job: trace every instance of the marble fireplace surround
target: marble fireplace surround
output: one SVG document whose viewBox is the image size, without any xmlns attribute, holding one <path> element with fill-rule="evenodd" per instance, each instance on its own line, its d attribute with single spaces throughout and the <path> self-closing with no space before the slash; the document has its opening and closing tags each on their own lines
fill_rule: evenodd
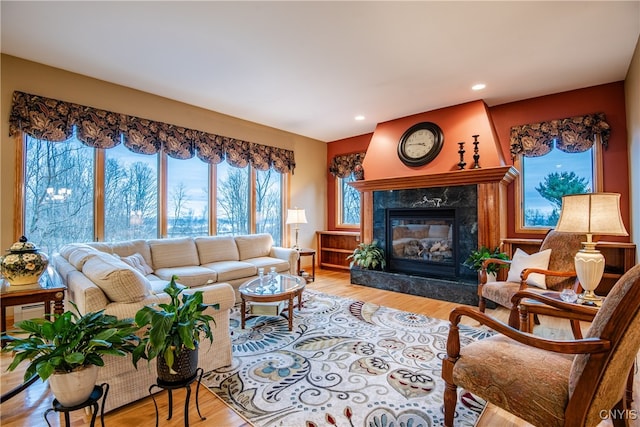
<svg viewBox="0 0 640 427">
<path fill-rule="evenodd" d="M 477 224 L 461 224 L 461 230 L 473 229 L 473 243 L 477 241 L 478 246 L 496 247 L 506 237 L 507 223 L 507 186 L 518 176 L 518 171 L 512 166 L 483 168 L 452 171 L 443 173 L 414 176 L 357 181 L 350 184 L 361 193 L 361 238 L 363 242 L 384 239 L 384 229 L 381 230 L 381 217 L 384 222 L 384 210 L 388 208 L 420 206 L 426 207 L 434 199 L 447 200 L 441 204 L 464 210 L 475 205 L 477 211 L 466 216 L 470 222 L 477 220 Z M 351 282 L 364 285 L 466 304 L 477 305 L 477 279 L 473 273 L 460 269 L 458 278 L 449 280 L 409 275 L 398 272 L 372 272 L 365 270 L 354 269 L 351 273 Z M 457 259 L 465 258 L 469 248 L 463 247 Z M 474 194 L 477 200 L 465 200 Z M 464 245 L 471 245 L 468 240 Z"/>
</svg>

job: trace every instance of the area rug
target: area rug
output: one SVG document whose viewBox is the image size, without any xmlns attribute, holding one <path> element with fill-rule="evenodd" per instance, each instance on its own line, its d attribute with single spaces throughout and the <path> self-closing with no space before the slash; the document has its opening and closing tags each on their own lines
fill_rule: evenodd
<svg viewBox="0 0 640 427">
<path fill-rule="evenodd" d="M 294 312 L 293 331 L 289 331 L 285 317 L 261 316 L 248 319 L 245 329 L 240 328 L 239 312 L 234 308 L 231 318 L 233 349 L 232 366 L 209 372 L 203 382 L 206 386 L 257 427 L 283 426 L 288 427 L 340 426 L 353 427 L 428 427 L 443 425 L 443 399 L 444 383 L 441 377 L 441 360 L 445 357 L 448 322 L 372 304 L 307 290 L 304 295 L 304 308 Z M 455 426 L 473 426 L 485 405 L 480 398 L 460 389 L 455 421 Z M 460 326 L 461 345 L 492 335 L 490 331 Z"/>
</svg>

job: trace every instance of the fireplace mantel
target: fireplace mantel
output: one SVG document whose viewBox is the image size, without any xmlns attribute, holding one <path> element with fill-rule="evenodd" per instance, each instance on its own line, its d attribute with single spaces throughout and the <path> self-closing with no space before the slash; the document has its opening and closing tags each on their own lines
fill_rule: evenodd
<svg viewBox="0 0 640 427">
<path fill-rule="evenodd" d="M 361 237 L 363 242 L 371 242 L 373 238 L 373 191 L 380 191 L 455 186 L 476 184 L 478 188 L 477 204 L 478 208 L 478 246 L 497 247 L 506 236 L 507 206 L 507 199 L 506 188 L 520 173 L 512 166 L 504 166 L 502 167 L 494 167 L 453 171 L 442 173 L 371 180 L 356 181 L 349 183 L 361 193 Z"/>
</svg>

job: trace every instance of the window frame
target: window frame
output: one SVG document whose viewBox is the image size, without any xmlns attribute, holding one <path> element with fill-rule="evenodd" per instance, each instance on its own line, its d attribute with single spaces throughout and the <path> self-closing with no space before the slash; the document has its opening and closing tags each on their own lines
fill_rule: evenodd
<svg viewBox="0 0 640 427">
<path fill-rule="evenodd" d="M 524 178 L 522 159 L 524 154 L 519 154 L 514 159 L 514 167 L 518 170 L 519 174 L 515 182 L 514 192 L 515 222 L 515 232 L 525 234 L 539 234 L 544 233 L 553 228 L 544 226 L 534 227 L 524 225 L 524 186 L 523 182 Z M 603 148 L 600 135 L 596 134 L 593 146 L 592 154 L 593 158 L 593 192 L 599 192 L 603 191 Z"/>
<path fill-rule="evenodd" d="M 362 219 L 362 196 L 363 195 L 359 194 L 360 200 L 359 212 L 360 216 L 360 221 L 357 223 L 345 223 L 343 220 L 343 190 L 342 192 L 343 184 L 343 180 L 346 178 L 342 178 L 335 176 L 335 183 L 336 205 L 335 209 L 336 227 L 338 229 L 349 229 L 360 228 L 361 223 Z M 353 176 L 353 171 L 349 176 Z"/>
</svg>

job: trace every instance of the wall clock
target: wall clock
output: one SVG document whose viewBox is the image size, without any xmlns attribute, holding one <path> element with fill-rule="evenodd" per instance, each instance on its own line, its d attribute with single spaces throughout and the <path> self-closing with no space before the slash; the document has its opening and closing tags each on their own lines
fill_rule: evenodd
<svg viewBox="0 0 640 427">
<path fill-rule="evenodd" d="M 425 165 L 437 157 L 442 148 L 444 139 L 442 130 L 437 124 L 430 122 L 421 122 L 409 128 L 401 137 L 398 144 L 398 155 L 401 161 L 405 164 L 413 167 Z"/>
</svg>

